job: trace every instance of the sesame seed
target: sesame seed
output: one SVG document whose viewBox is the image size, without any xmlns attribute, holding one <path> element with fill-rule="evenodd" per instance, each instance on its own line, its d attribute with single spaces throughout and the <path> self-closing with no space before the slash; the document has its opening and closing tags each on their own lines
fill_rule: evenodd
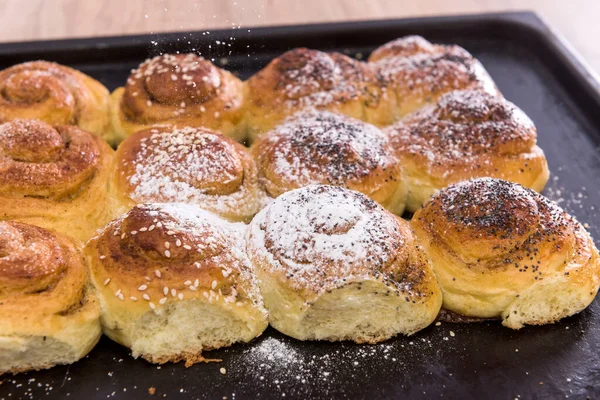
<svg viewBox="0 0 600 400">
<path fill-rule="evenodd" d="M 133 296 L 132 296 L 129 298 L 133 301 L 137 301 L 139 299 L 137 297 Z"/>
<path fill-rule="evenodd" d="M 154 303 L 153 302 L 149 302 L 149 305 L 151 309 L 155 309 L 156 307 Z"/>
<path fill-rule="evenodd" d="M 122 301 L 124 300 L 124 296 L 121 292 L 117 297 Z"/>
<path fill-rule="evenodd" d="M 184 295 L 182 294 L 184 293 L 180 293 L 176 296 L 180 299 L 178 300 L 183 300 Z"/>
<path fill-rule="evenodd" d="M 107 257 L 103 255 L 102 255 L 98 258 L 101 260 L 105 259 Z"/>
<path fill-rule="evenodd" d="M 165 286 L 163 289 L 163 294 L 166 296 L 169 292 L 169 288 Z"/>
<path fill-rule="evenodd" d="M 241 306 L 244 304 L 242 302 L 238 302 L 237 301 L 236 306 Z"/>
<path fill-rule="evenodd" d="M 188 286 L 192 284 L 192 281 L 188 280 L 183 283 L 185 284 L 183 285 Z"/>
<path fill-rule="evenodd" d="M 176 289 L 172 288 L 171 291 L 171 293 L 172 297 L 176 297 L 177 292 Z"/>
<path fill-rule="evenodd" d="M 170 243 L 169 242 L 165 242 L 164 245 L 166 249 L 169 249 L 170 247 Z"/>
<path fill-rule="evenodd" d="M 119 289 L 115 292 L 115 296 L 119 296 L 121 293 L 121 289 Z"/>
<path fill-rule="evenodd" d="M 139 291 L 143 291 L 147 289 L 148 286 L 145 284 L 143 284 L 139 286 L 138 289 Z"/>
<path fill-rule="evenodd" d="M 147 227 L 143 227 L 139 229 L 140 232 L 144 232 L 148 230 L 148 228 Z"/>
<path fill-rule="evenodd" d="M 455 337 L 455 333 L 452 331 L 449 332 L 449 333 L 451 337 Z"/>
<path fill-rule="evenodd" d="M 194 286 L 191 285 L 187 288 L 192 291 L 196 291 L 198 289 Z"/>
<path fill-rule="evenodd" d="M 215 280 L 213 280 L 211 286 L 212 289 L 215 289 L 217 285 L 217 281 Z"/>
<path fill-rule="evenodd" d="M 156 223 L 156 227 L 158 227 L 158 228 L 162 227 L 162 221 L 161 223 L 160 221 Z"/>
<path fill-rule="evenodd" d="M 155 273 L 156 277 L 161 278 L 161 272 L 159 270 L 155 270 Z"/>
<path fill-rule="evenodd" d="M 168 230 L 167 233 L 167 235 L 173 235 L 176 233 L 174 231 Z M 158 227 L 158 224 L 157 225 Z"/>
<path fill-rule="evenodd" d="M 122 232 L 121 239 L 124 239 L 126 235 L 127 234 L 123 233 Z"/>
<path fill-rule="evenodd" d="M 149 282 L 151 281 L 151 278 L 147 276 L 145 276 L 145 280 Z"/>
<path fill-rule="evenodd" d="M 165 250 L 164 255 L 166 256 L 164 257 L 170 258 L 170 252 L 169 250 Z"/>
<path fill-rule="evenodd" d="M 148 301 L 150 300 L 150 296 L 147 294 L 143 294 L 142 298 Z"/>
<path fill-rule="evenodd" d="M 155 225 L 154 224 L 152 225 L 148 228 L 148 231 L 151 231 L 155 229 Z"/>
<path fill-rule="evenodd" d="M 163 305 L 164 304 L 166 303 L 167 299 L 167 297 L 164 297 L 159 300 L 159 304 Z"/>
<path fill-rule="evenodd" d="M 113 234 L 115 236 L 119 235 L 119 231 L 117 230 L 115 230 Z"/>
<path fill-rule="evenodd" d="M 199 285 L 199 279 L 196 279 L 194 282 L 194 286 L 198 287 Z"/>
<path fill-rule="evenodd" d="M 222 367 L 221 367 L 219 371 L 220 371 L 220 373 L 224 375 L 226 374 L 226 369 Z"/>
<path fill-rule="evenodd" d="M 106 278 L 104 281 L 104 286 L 108 285 L 111 280 L 111 278 Z"/>
<path fill-rule="evenodd" d="M 134 230 L 130 232 L 131 235 L 135 235 L 138 233 L 136 232 L 138 231 Z"/>
<path fill-rule="evenodd" d="M 187 245 L 183 245 L 183 248 L 187 250 L 191 250 L 191 246 L 190 246 L 186 244 Z"/>
<path fill-rule="evenodd" d="M 179 247 L 180 247 L 182 243 L 181 244 L 181 240 L 177 239 L 176 242 L 176 246 Z"/>
</svg>

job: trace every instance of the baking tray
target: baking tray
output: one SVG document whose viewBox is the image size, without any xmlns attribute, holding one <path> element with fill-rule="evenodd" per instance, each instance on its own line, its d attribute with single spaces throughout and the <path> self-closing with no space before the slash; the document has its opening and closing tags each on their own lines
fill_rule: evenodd
<svg viewBox="0 0 600 400">
<path fill-rule="evenodd" d="M 305 343 L 289 339 L 270 328 L 252 343 L 209 353 L 210 358 L 222 358 L 222 363 L 199 364 L 187 369 L 181 363 L 157 366 L 131 358 L 127 350 L 104 337 L 88 357 L 75 364 L 32 373 L 1 377 L 0 394 L 1 399 L 30 398 L 64 399 L 149 398 L 149 388 L 155 388 L 155 397 L 233 399 L 256 398 L 450 398 L 471 399 L 600 398 L 600 301 L 595 301 L 586 311 L 553 325 L 512 331 L 495 322 L 433 325 L 412 337 L 399 337 L 378 345 L 356 345 L 349 343 Z M 100 80 L 111 90 L 124 83 L 130 70 L 147 57 L 161 52 L 196 51 L 246 78 L 284 51 L 299 46 L 338 51 L 365 59 L 373 48 L 405 34 L 419 34 L 434 42 L 456 43 L 466 48 L 482 61 L 505 96 L 525 110 L 538 126 L 539 143 L 546 153 L 552 175 L 545 193 L 590 226 L 591 234 L 600 239 L 600 216 L 596 210 L 600 184 L 600 99 L 598 82 L 562 40 L 532 12 L 260 28 L 26 43 L 0 44 L 0 67 L 30 60 L 47 59 L 70 65 Z"/>
</svg>

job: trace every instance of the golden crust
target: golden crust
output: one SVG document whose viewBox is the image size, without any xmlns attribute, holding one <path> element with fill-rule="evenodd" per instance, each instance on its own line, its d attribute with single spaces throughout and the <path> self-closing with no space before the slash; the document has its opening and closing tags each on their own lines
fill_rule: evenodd
<svg viewBox="0 0 600 400">
<path fill-rule="evenodd" d="M 420 241 L 432 262 L 444 294 L 444 308 L 469 316 L 486 318 L 504 316 L 505 325 L 518 328 L 523 324 L 506 322 L 509 317 L 521 317 L 504 315 L 505 310 L 535 287 L 551 282 L 554 291 L 563 290 L 569 294 L 558 300 L 560 312 L 547 316 L 540 315 L 538 320 L 527 320 L 528 324 L 549 323 L 579 311 L 593 300 L 600 282 L 600 264 L 597 251 L 589 235 L 577 221 L 544 197 L 517 184 L 490 178 L 481 178 L 455 184 L 441 191 L 422 209 L 416 212 L 411 223 Z M 577 309 L 566 307 L 574 299 L 585 304 Z M 538 306 L 544 306 L 543 300 Z"/>
<path fill-rule="evenodd" d="M 296 114 L 285 122 L 259 138 L 252 146 L 251 152 L 257 163 L 260 185 L 270 197 L 277 197 L 285 192 L 312 184 L 326 184 L 344 187 L 361 192 L 382 204 L 397 214 L 401 214 L 404 208 L 404 196 L 398 194 L 403 188 L 401 180 L 401 167 L 398 159 L 394 156 L 387 137 L 377 128 L 367 123 L 348 117 L 325 111 L 307 111 Z"/>
<path fill-rule="evenodd" d="M 113 217 L 113 208 L 107 193 L 108 176 L 114 151 L 100 138 L 72 126 L 66 125 L 53 127 L 43 122 L 35 120 L 15 120 L 0 126 L 0 220 L 12 219 L 58 230 L 84 241 Z"/>
<path fill-rule="evenodd" d="M 124 212 L 136 204 L 148 202 L 179 202 L 193 204 L 218 214 L 232 221 L 248 221 L 261 208 L 264 196 L 259 190 L 256 165 L 246 148 L 232 139 L 204 128 L 179 128 L 166 126 L 153 128 L 138 132 L 124 141 L 119 147 L 115 156 L 115 165 L 111 180 L 111 190 Z"/>
<path fill-rule="evenodd" d="M 480 91 L 457 91 L 446 94 L 434 105 L 412 114 L 385 130 L 403 165 L 409 187 L 409 210 L 414 211 L 427 201 L 434 192 L 453 183 L 476 177 L 495 177 L 515 182 L 538 191 L 543 189 L 549 177 L 548 166 L 543 152 L 536 144 L 536 129 L 533 123 L 518 107 L 506 100 Z"/>
<path fill-rule="evenodd" d="M 0 122 L 6 122 L 17 118 L 28 119 L 40 119 L 52 125 L 74 125 L 99 136 L 114 144 L 115 142 L 109 128 L 109 92 L 101 83 L 74 69 L 51 62 L 41 61 L 36 61 L 15 65 L 0 72 Z"/>
<path fill-rule="evenodd" d="M 367 108 L 374 123 L 385 122 L 387 117 L 376 115 L 383 100 L 387 96 L 376 83 L 376 76 L 367 65 L 344 55 L 337 53 L 329 53 L 303 48 L 298 48 L 287 52 L 271 61 L 267 66 L 245 81 L 246 119 L 250 140 L 254 141 L 258 135 L 268 131 L 293 113 L 308 108 L 326 109 L 367 121 Z"/>
<path fill-rule="evenodd" d="M 31 225 L 12 221 L 0 222 L 0 319 L 2 323 L 0 327 L 0 336 L 4 338 L 21 338 L 25 340 L 36 337 L 46 337 L 59 340 L 72 347 L 74 356 L 83 357 L 100 338 L 99 319 L 99 309 L 95 296 L 90 292 L 89 275 L 81 250 L 81 244 L 66 236 Z M 6 360 L 0 357 L 0 373 L 7 372 L 15 373 L 33 369 L 37 370 L 51 367 L 56 364 L 53 360 L 21 364 L 13 360 Z M 80 329 L 87 335 L 91 335 L 89 344 L 83 337 L 72 336 L 71 332 Z M 2 371 L 7 362 L 11 364 L 9 370 Z"/>
<path fill-rule="evenodd" d="M 369 63 L 378 75 L 378 80 L 383 89 L 395 95 L 395 117 L 400 118 L 428 104 L 434 103 L 443 94 L 456 90 L 479 90 L 499 96 L 498 90 L 490 76 L 478 60 L 461 47 L 457 46 L 433 45 L 422 38 L 417 36 L 407 36 L 388 43 L 375 50 L 369 59 Z"/>
<path fill-rule="evenodd" d="M 138 131 L 152 126 L 164 124 L 183 126 L 204 127 L 215 130 L 240 141 L 245 140 L 245 128 L 241 125 L 243 114 L 242 110 L 243 98 L 242 82 L 228 71 L 218 68 L 209 61 L 192 53 L 175 55 L 167 54 L 147 60 L 131 73 L 124 88 L 115 89 L 111 97 L 111 115 L 112 125 L 115 135 L 123 139 Z"/>
</svg>

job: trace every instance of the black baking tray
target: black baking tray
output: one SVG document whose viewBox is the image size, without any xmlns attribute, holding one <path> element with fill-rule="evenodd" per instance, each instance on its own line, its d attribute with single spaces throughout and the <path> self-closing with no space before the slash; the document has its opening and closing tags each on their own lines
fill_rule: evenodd
<svg viewBox="0 0 600 400">
<path fill-rule="evenodd" d="M 495 322 L 433 325 L 410 338 L 399 337 L 378 345 L 357 345 L 349 343 L 304 343 L 287 338 L 270 328 L 252 343 L 210 353 L 210 358 L 221 358 L 223 362 L 197 365 L 186 369 L 182 363 L 156 366 L 130 357 L 128 350 L 104 338 L 88 357 L 75 364 L 27 374 L 0 377 L 0 399 L 31 398 L 65 399 L 148 398 L 150 387 L 155 389 L 154 397 L 234 399 L 257 398 L 449 398 L 472 399 L 600 398 L 600 301 L 595 301 L 586 311 L 553 325 L 512 331 Z M 0 44 L 0 66 L 4 68 L 22 61 L 45 59 L 70 65 L 100 80 L 111 90 L 124 83 L 129 72 L 145 58 L 162 52 L 195 51 L 246 78 L 287 49 L 301 46 L 338 51 L 364 59 L 373 48 L 399 36 L 418 33 L 435 42 L 461 44 L 483 62 L 504 95 L 525 110 L 538 126 L 539 143 L 547 155 L 552 176 L 545 194 L 579 218 L 596 238 L 600 238 L 599 190 L 600 186 L 600 96 L 598 81 L 550 28 L 531 12 L 511 13 L 261 28 L 25 43 Z"/>
</svg>

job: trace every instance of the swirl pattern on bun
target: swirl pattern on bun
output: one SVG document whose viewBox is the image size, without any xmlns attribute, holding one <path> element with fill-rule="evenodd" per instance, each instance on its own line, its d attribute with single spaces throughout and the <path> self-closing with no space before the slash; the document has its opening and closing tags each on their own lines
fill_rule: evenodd
<svg viewBox="0 0 600 400">
<path fill-rule="evenodd" d="M 67 125 L 51 126 L 39 120 L 15 120 L 10 122 L 0 125 L 0 204 L 0 220 L 16 220 L 60 231 L 84 241 L 90 238 L 95 230 L 101 227 L 113 217 L 113 210 L 107 191 L 108 176 L 114 151 L 101 139 L 74 126 Z"/>
<path fill-rule="evenodd" d="M 402 171 L 399 161 L 395 156 L 388 139 L 379 129 L 372 125 L 352 118 L 326 111 L 316 111 L 312 110 L 298 113 L 258 139 L 252 147 L 251 151 L 257 163 L 260 185 L 270 197 L 276 197 L 288 191 L 313 184 L 325 184 L 344 187 L 361 192 L 382 204 L 392 212 L 399 215 L 403 212 L 406 193 L 402 180 Z"/>
<path fill-rule="evenodd" d="M 527 325 L 549 324 L 579 312 L 588 306 L 594 298 L 600 284 L 600 263 L 597 250 L 590 236 L 576 220 L 546 198 L 517 184 L 490 178 L 480 178 L 459 183 L 442 190 L 426 204 L 424 208 L 416 212 L 411 223 L 433 266 L 444 295 L 444 308 L 466 316 L 485 318 L 502 318 L 502 324 L 515 330 Z"/>
<path fill-rule="evenodd" d="M 248 240 L 248 253 L 256 272 L 272 326 L 286 335 L 302 340 L 348 340 L 371 343 L 382 341 L 400 333 L 411 334 L 429 325 L 435 318 L 441 306 L 441 294 L 430 266 L 415 241 L 408 223 L 394 216 L 372 200 L 357 192 L 334 186 L 314 185 L 288 192 L 274 200 L 255 217 L 249 227 Z"/>
<path fill-rule="evenodd" d="M 262 206 L 265 197 L 259 189 L 256 165 L 246 148 L 232 139 L 204 128 L 187 128 L 161 127 L 141 131 L 125 140 L 116 152 L 112 186 L 118 203 L 127 210 L 136 204 L 150 202 L 177 202 L 193 204 L 222 216 L 231 221 L 249 221 Z"/>
<path fill-rule="evenodd" d="M 124 87 L 116 89 L 111 96 L 111 116 L 113 130 L 118 137 L 125 138 L 140 130 L 156 125 L 166 124 L 181 126 L 204 127 L 218 131 L 239 141 L 245 140 L 245 129 L 242 123 L 243 94 L 241 81 L 228 71 L 218 68 L 209 61 L 195 54 L 166 54 L 149 59 L 133 70 Z"/>
<path fill-rule="evenodd" d="M 230 223 L 211 213 L 191 205 L 175 203 L 137 205 L 121 217 L 108 224 L 102 232 L 87 243 L 85 250 L 92 268 L 92 276 L 103 310 L 101 318 L 105 333 L 114 340 L 130 348 L 134 357 L 141 357 L 155 363 L 186 361 L 187 365 L 204 360 L 202 351 L 228 346 L 235 342 L 247 342 L 260 335 L 267 325 L 266 313 L 243 245 L 244 225 Z"/>
<path fill-rule="evenodd" d="M 456 182 L 477 177 L 493 177 L 512 181 L 538 191 L 543 189 L 549 177 L 548 165 L 544 153 L 536 144 L 537 133 L 534 123 L 517 107 L 507 100 L 479 91 L 455 91 L 442 96 L 436 104 L 411 114 L 385 130 L 403 166 L 408 193 L 407 207 L 410 212 L 419 208 L 438 190 Z"/>
<path fill-rule="evenodd" d="M 0 122 L 7 122 L 16 119 L 38 119 L 52 125 L 73 125 L 100 136 L 115 145 L 115 139 L 110 132 L 109 121 L 109 92 L 101 83 L 86 75 L 74 69 L 51 62 L 41 61 L 35 61 L 15 65 L 0 72 Z"/>
<path fill-rule="evenodd" d="M 8 372 L 13 373 L 48 368 L 55 365 L 73 363 L 87 354 L 100 338 L 99 309 L 95 295 L 90 291 L 89 274 L 79 244 L 66 236 L 31 225 L 10 221 L 0 222 L 0 321 L 0 374 Z"/>
</svg>

